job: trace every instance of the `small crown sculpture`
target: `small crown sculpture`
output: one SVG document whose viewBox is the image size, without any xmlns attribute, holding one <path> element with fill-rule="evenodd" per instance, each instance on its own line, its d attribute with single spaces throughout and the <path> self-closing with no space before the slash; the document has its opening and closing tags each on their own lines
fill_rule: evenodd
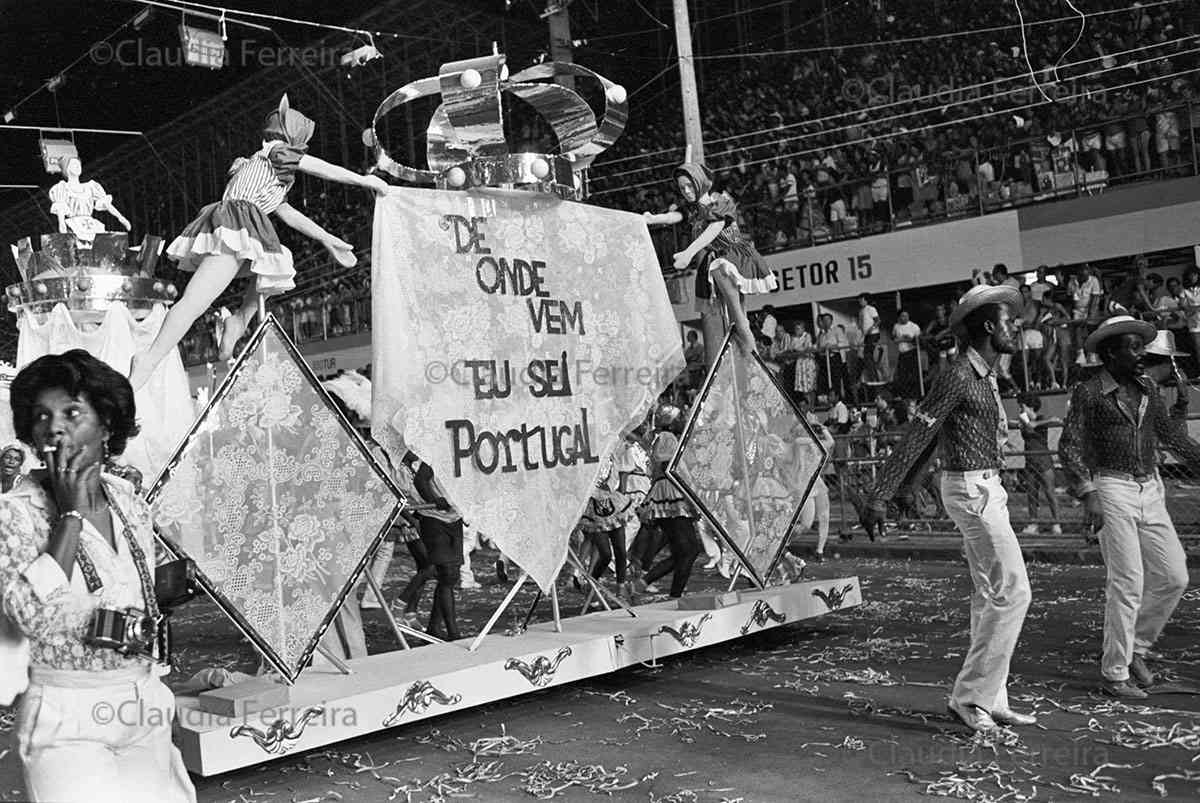
<svg viewBox="0 0 1200 803">
<path fill-rule="evenodd" d="M 376 148 L 378 169 L 405 181 L 457 190 L 485 187 L 514 188 L 555 194 L 566 199 L 580 197 L 577 174 L 614 143 L 624 129 L 628 114 L 626 89 L 588 69 L 572 63 L 546 62 L 532 66 L 509 77 L 504 55 L 498 54 L 444 64 L 437 75 L 412 82 L 391 93 L 377 108 L 371 128 L 364 132 L 364 141 Z M 390 111 L 415 100 L 436 95 L 443 98 L 427 127 L 427 170 L 400 164 L 387 153 L 378 132 L 381 121 Z M 503 93 L 509 93 L 533 107 L 549 123 L 558 140 L 560 154 L 512 153 L 504 135 Z M 605 110 L 599 123 L 586 100 L 571 89 L 552 82 L 554 78 L 567 76 L 597 79 L 604 91 Z"/>
<path fill-rule="evenodd" d="M 45 314 L 60 302 L 73 312 L 104 312 L 115 303 L 121 302 L 134 313 L 149 312 L 156 303 L 172 304 L 179 294 L 175 285 L 154 277 L 154 270 L 163 246 L 162 238 L 148 234 L 139 248 L 129 248 L 127 233 L 97 233 L 89 247 L 82 247 L 73 233 L 53 233 L 40 235 L 40 250 L 33 250 L 31 238 L 23 238 L 11 248 L 23 281 L 7 286 L 8 308 L 15 313 Z"/>
</svg>

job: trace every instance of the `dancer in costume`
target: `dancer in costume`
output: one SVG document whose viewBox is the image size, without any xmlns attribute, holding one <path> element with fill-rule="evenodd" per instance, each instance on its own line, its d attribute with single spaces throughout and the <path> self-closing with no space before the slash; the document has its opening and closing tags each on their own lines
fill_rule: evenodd
<svg viewBox="0 0 1200 803">
<path fill-rule="evenodd" d="M 171 309 L 150 349 L 134 356 L 129 380 L 136 390 L 146 382 L 159 362 L 171 351 L 235 277 L 256 274 L 256 283 L 248 286 L 242 307 L 227 318 L 221 338 L 219 356 L 227 360 L 257 311 L 257 295 L 276 295 L 294 288 L 295 271 L 291 252 L 281 244 L 268 215 L 273 213 L 288 226 L 324 245 L 339 264 L 349 267 L 357 262 L 351 245 L 329 233 L 285 201 L 297 170 L 328 180 L 364 187 L 382 195 L 389 185 L 377 176 L 359 175 L 305 153 L 316 124 L 309 118 L 290 108 L 285 94 L 277 110 L 266 116 L 262 148 L 251 157 L 235 160 L 221 201 L 206 206 L 169 246 L 166 253 L 178 262 L 179 270 L 194 272 L 182 297 Z"/>
<path fill-rule="evenodd" d="M 1008 704 L 1007 684 L 1010 662 L 1031 598 L 1025 563 L 1009 518 L 1007 493 L 1001 481 L 1007 442 L 1007 422 L 994 371 L 1000 355 L 1017 351 L 1011 316 L 1022 304 L 1021 294 L 1013 287 L 977 285 L 964 294 L 950 317 L 951 328 L 962 327 L 969 347 L 946 371 L 939 374 L 891 456 L 884 463 L 859 515 L 868 534 L 881 532 L 888 504 L 915 469 L 926 463 L 939 439 L 943 468 L 940 491 L 947 511 L 964 537 L 965 551 L 975 589 L 971 604 L 971 643 L 949 701 L 950 711 L 974 731 L 990 731 L 1001 725 L 1035 724 L 1034 716 L 1013 712 Z"/>
<path fill-rule="evenodd" d="M 409 450 L 401 461 L 413 472 L 413 484 L 420 502 L 428 506 L 416 511 L 422 540 L 430 563 L 418 573 L 418 578 L 431 567 L 436 580 L 434 602 L 426 630 L 430 635 L 453 641 L 460 637 L 455 610 L 454 588 L 463 560 L 463 522 L 461 514 L 448 502 L 443 488 L 435 476 L 432 468 Z M 416 587 L 418 596 L 423 581 Z"/>
<path fill-rule="evenodd" d="M 715 288 L 724 305 L 730 324 L 734 329 L 738 345 L 745 354 L 755 351 L 755 341 L 741 299 L 742 294 L 768 293 L 778 288 L 777 281 L 750 238 L 742 233 L 737 222 L 738 211 L 734 200 L 725 192 L 713 192 L 713 173 L 701 165 L 686 162 L 676 170 L 675 175 L 679 190 L 686 203 L 687 216 L 693 232 L 693 240 L 686 248 L 674 255 L 674 268 L 683 270 L 699 258 L 696 286 L 697 311 L 703 311 L 712 301 Z M 663 214 L 643 213 L 648 225 L 675 225 L 683 220 L 683 214 L 674 210 Z"/>
<path fill-rule="evenodd" d="M 81 160 L 76 156 L 65 156 L 58 160 L 60 171 L 64 178 L 50 189 L 51 213 L 57 217 L 60 233 L 72 232 L 80 242 L 90 245 L 96 234 L 105 231 L 104 225 L 92 215 L 94 211 L 108 211 L 128 231 L 131 227 L 130 223 L 112 203 L 112 196 L 106 193 L 102 186 L 96 181 L 81 182 L 82 167 Z"/>
<path fill-rule="evenodd" d="M 650 480 L 647 473 L 648 457 L 632 437 L 617 446 L 601 476 L 584 512 L 580 528 L 597 553 L 591 573 L 596 580 L 602 578 L 611 562 L 615 561 L 615 575 L 619 594 L 626 602 L 632 599 L 632 589 L 627 579 L 626 523 L 636 518 L 636 509 L 650 489 Z"/>
<path fill-rule="evenodd" d="M 1143 374 L 1145 344 L 1153 341 L 1156 333 L 1153 325 L 1124 314 L 1107 318 L 1085 341 L 1085 351 L 1097 353 L 1104 366 L 1099 373 L 1076 385 L 1057 449 L 1073 495 L 1083 500 L 1086 522 L 1097 529 L 1107 572 L 1105 616 L 1101 662 L 1102 690 L 1112 696 L 1137 699 L 1148 697 L 1144 688 L 1156 680 L 1144 661 L 1188 587 L 1187 558 L 1167 509 L 1164 485 L 1158 471 L 1158 448 L 1160 444 L 1193 470 L 1200 469 L 1200 444 L 1188 436 L 1185 422 L 1170 413 L 1154 381 Z"/>
<path fill-rule="evenodd" d="M 702 549 L 696 532 L 695 521 L 699 516 L 698 512 L 670 477 L 666 470 L 678 447 L 679 441 L 675 431 L 682 423 L 682 412 L 678 407 L 665 406 L 658 409 L 655 418 L 656 431 L 650 456 L 652 484 L 644 504 L 647 520 L 658 525 L 666 539 L 671 555 L 650 569 L 644 577 L 648 591 L 653 592 L 652 584 L 669 573 L 673 575 L 669 593 L 673 599 L 682 596 L 694 563 Z"/>
</svg>

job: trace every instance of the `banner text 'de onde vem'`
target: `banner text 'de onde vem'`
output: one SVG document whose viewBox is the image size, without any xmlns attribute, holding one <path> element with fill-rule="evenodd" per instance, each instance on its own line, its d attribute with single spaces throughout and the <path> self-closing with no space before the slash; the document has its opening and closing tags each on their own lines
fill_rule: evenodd
<svg viewBox="0 0 1200 803">
<path fill-rule="evenodd" d="M 523 424 L 503 430 L 488 430 L 467 419 L 451 419 L 444 422 L 450 437 L 455 476 L 461 476 L 466 463 L 481 473 L 531 471 L 598 462 L 599 458 L 592 445 L 587 408 L 579 408 L 579 421 L 564 425 Z M 441 229 L 452 232 L 456 254 L 472 255 L 476 287 L 485 294 L 525 297 L 532 332 L 549 335 L 587 334 L 583 302 L 554 299 L 546 286 L 546 264 L 544 260 L 493 255 L 486 243 L 485 217 L 450 214 L 441 216 Z M 569 397 L 573 395 L 570 363 L 566 350 L 556 356 L 530 359 L 521 375 L 528 380 L 523 389 L 533 399 Z M 466 359 L 463 364 L 470 372 L 469 388 L 476 400 L 507 399 L 514 393 L 513 370 L 510 360 Z"/>
</svg>

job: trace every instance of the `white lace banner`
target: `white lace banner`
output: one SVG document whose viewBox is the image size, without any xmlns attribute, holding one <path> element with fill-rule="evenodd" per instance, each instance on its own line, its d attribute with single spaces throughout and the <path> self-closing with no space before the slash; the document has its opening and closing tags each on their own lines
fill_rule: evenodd
<svg viewBox="0 0 1200 803">
<path fill-rule="evenodd" d="M 432 466 L 453 502 L 475 529 L 489 537 L 545 590 L 565 559 L 567 541 L 589 498 L 600 468 L 627 426 L 637 421 L 684 366 L 679 333 L 647 228 L 641 216 L 516 191 L 457 192 L 403 188 L 376 202 L 373 250 L 373 434 L 399 459 L 406 445 Z"/>
</svg>

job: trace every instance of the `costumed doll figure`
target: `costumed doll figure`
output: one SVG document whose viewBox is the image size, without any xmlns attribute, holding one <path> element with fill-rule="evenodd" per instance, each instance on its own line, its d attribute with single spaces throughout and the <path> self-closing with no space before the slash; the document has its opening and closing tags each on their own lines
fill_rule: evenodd
<svg viewBox="0 0 1200 803">
<path fill-rule="evenodd" d="M 692 243 L 674 255 L 674 267 L 681 270 L 696 262 L 698 267 L 695 291 L 698 312 L 714 302 L 714 289 L 721 299 L 740 348 L 745 355 L 755 350 L 755 342 L 741 299 L 741 295 L 767 293 L 777 288 L 777 281 L 750 238 L 742 233 L 737 222 L 737 205 L 726 192 L 713 192 L 713 175 L 705 166 L 685 162 L 674 173 L 693 233 Z M 672 225 L 683 221 L 683 214 L 674 210 L 663 214 L 643 213 L 648 225 Z"/>
<path fill-rule="evenodd" d="M 636 509 L 648 493 L 651 483 L 647 470 L 649 458 L 640 445 L 631 437 L 616 447 L 597 483 L 580 523 L 580 530 L 596 550 L 596 557 L 591 574 L 596 581 L 603 577 L 611 561 L 615 561 L 616 580 L 620 596 L 628 602 L 632 597 L 632 587 L 627 578 L 627 546 L 625 526 L 632 519 L 636 519 Z"/>
<path fill-rule="evenodd" d="M 81 182 L 82 164 L 78 156 L 64 156 L 57 161 L 63 178 L 50 189 L 51 213 L 57 217 L 59 233 L 73 233 L 79 242 L 90 246 L 96 234 L 106 230 L 103 224 L 92 215 L 96 211 L 108 211 L 128 231 L 131 227 L 130 223 L 112 203 L 112 196 L 106 193 L 102 186 L 94 180 Z"/>
<path fill-rule="evenodd" d="M 659 579 L 671 574 L 670 597 L 677 598 L 681 596 L 689 579 L 694 562 L 702 550 L 694 523 L 700 514 L 666 471 L 679 445 L 678 432 L 683 425 L 682 411 L 676 406 L 663 406 L 655 414 L 655 432 L 650 458 L 652 484 L 644 503 L 645 519 L 657 524 L 666 540 L 671 555 L 648 570 L 644 578 L 648 591 L 654 592 L 652 585 Z"/>
<path fill-rule="evenodd" d="M 257 311 L 257 296 L 281 294 L 293 288 L 295 271 L 291 252 L 283 246 L 268 216 L 272 214 L 298 232 L 324 245 L 338 263 L 349 268 L 357 262 L 351 245 L 329 233 L 285 201 L 297 170 L 331 181 L 364 187 L 382 196 L 389 185 L 377 176 L 357 174 L 306 153 L 315 125 L 313 121 L 290 107 L 285 94 L 277 110 L 269 113 L 264 124 L 262 148 L 250 157 L 234 161 L 222 199 L 203 208 L 198 215 L 167 248 L 168 255 L 178 262 L 178 269 L 195 273 L 179 301 L 171 308 L 152 346 L 133 358 L 130 380 L 135 390 L 146 382 L 157 365 L 236 277 L 255 274 L 256 282 L 248 287 L 242 307 L 225 319 L 218 356 L 227 360 Z"/>
</svg>

